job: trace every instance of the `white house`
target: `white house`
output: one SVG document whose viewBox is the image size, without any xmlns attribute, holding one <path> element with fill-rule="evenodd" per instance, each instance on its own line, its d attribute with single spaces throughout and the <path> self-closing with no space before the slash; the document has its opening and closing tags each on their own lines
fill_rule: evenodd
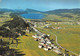
<svg viewBox="0 0 80 56">
<path fill-rule="evenodd" d="M 51 42 L 49 41 L 47 41 L 47 44 L 51 44 Z"/>
<path fill-rule="evenodd" d="M 42 45 L 37 46 L 40 48 L 42 48 Z"/>
<path fill-rule="evenodd" d="M 48 48 L 42 48 L 46 51 L 48 51 Z"/>
<path fill-rule="evenodd" d="M 41 45 L 44 45 L 44 43 L 42 42 L 38 43 Z"/>
<path fill-rule="evenodd" d="M 47 46 L 49 47 L 47 48 L 51 50 L 53 48 L 51 46 Z"/>
</svg>

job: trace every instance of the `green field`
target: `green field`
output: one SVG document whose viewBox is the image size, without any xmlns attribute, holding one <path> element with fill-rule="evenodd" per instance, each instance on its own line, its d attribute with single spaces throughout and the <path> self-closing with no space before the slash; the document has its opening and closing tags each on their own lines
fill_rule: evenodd
<svg viewBox="0 0 80 56">
<path fill-rule="evenodd" d="M 24 36 L 18 37 L 19 41 L 18 47 L 16 48 L 16 44 L 11 44 L 10 47 L 11 48 L 15 49 L 19 49 L 18 53 L 19 51 L 20 53 L 21 54 L 26 54 L 23 56 L 60 56 L 55 53 L 56 52 L 50 51 L 45 51 L 42 49 L 38 48 L 38 42 L 33 40 L 35 39 L 31 36 L 35 33 L 27 33 L 28 36 Z M 2 38 L 6 41 L 7 40 L 8 42 L 8 39 L 6 38 Z M 10 43 L 12 42 L 10 41 L 9 41 Z M 15 39 L 14 42 L 15 43 Z"/>
<path fill-rule="evenodd" d="M 43 33 L 48 34 L 50 34 L 50 39 L 52 39 L 56 40 L 56 37 L 53 35 L 56 34 L 58 38 L 58 43 L 63 47 L 69 50 L 74 52 L 75 53 L 79 54 L 80 52 L 80 25 L 76 25 L 62 24 L 55 24 L 51 22 L 48 22 L 53 24 L 48 28 L 40 27 L 42 28 L 38 27 L 40 28 L 36 28 Z M 27 33 L 25 34 L 29 36 L 24 36 L 18 37 L 19 41 L 18 47 L 16 48 L 16 44 L 12 44 L 11 43 L 10 48 L 18 49 L 20 50 L 17 50 L 23 54 L 26 54 L 23 56 L 60 56 L 55 53 L 56 52 L 50 51 L 44 51 L 43 49 L 39 49 L 38 46 L 39 45 L 37 41 L 34 41 L 34 38 L 31 36 L 37 33 L 31 32 L 33 33 Z M 11 18 L 7 18 L 5 21 L 5 18 L 0 18 L 0 21 L 2 19 L 4 20 L 0 22 L 4 22 L 8 20 L 11 20 Z M 56 29 L 52 29 L 52 27 L 61 27 L 63 28 L 58 30 Z M 4 38 L 5 42 L 7 40 L 8 42 L 8 38 Z M 54 41 L 55 45 L 57 45 L 56 42 L 57 41 Z M 0 26 L 2 25 L 1 23 Z M 11 42 L 10 40 L 9 42 Z"/>
<path fill-rule="evenodd" d="M 12 20 L 12 18 L 10 18 L 10 13 L 3 13 L 5 14 L 0 14 L 0 26 L 4 24 L 5 20 L 6 21 Z"/>
<path fill-rule="evenodd" d="M 26 35 L 28 35 L 28 36 L 21 36 L 21 37 L 18 37 L 19 41 L 18 47 L 16 48 L 16 41 L 14 40 L 14 44 L 11 44 L 11 40 L 9 40 L 8 38 L 3 38 L 4 41 L 9 41 L 10 44 L 11 44 L 10 46 L 10 49 L 16 49 L 16 50 L 19 50 L 17 52 L 19 52 L 20 54 L 26 54 L 24 56 L 60 56 L 54 52 L 52 51 L 44 51 L 43 49 L 38 48 L 38 45 L 39 45 L 38 42 L 34 41 L 34 38 L 31 36 L 35 34 L 33 31 L 32 33 L 26 33 Z M 4 18 L 2 17 L 0 18 L 1 21 L 0 22 L 3 22 L 0 24 L 1 27 L 4 24 L 5 21 L 9 21 L 9 20 L 12 20 L 12 18 Z M 5 15 L 2 15 L 2 16 L 5 16 Z M 2 37 L 0 36 L 0 38 Z M 2 20 L 1 20 L 2 19 Z"/>
<path fill-rule="evenodd" d="M 29 35 L 28 37 L 23 36 L 21 39 L 21 41 L 22 43 L 18 45 L 18 48 L 22 50 L 24 54 L 25 52 L 26 55 L 24 56 L 59 56 L 57 54 L 52 51 L 44 51 L 43 49 L 39 49 L 38 46 L 38 42 L 34 41 L 34 40 L 31 36 L 33 35 Z"/>
<path fill-rule="evenodd" d="M 56 34 L 58 38 L 58 43 L 63 47 L 69 50 L 74 52 L 75 53 L 79 54 L 80 52 L 80 25 L 73 25 L 61 24 L 57 25 L 53 24 L 48 28 L 38 28 L 39 30 L 47 34 L 49 34 L 54 37 L 51 37 L 52 40 L 52 38 L 55 39 L 53 33 L 54 34 Z M 62 29 L 56 30 L 58 29 L 53 29 L 50 27 L 62 27 Z"/>
</svg>

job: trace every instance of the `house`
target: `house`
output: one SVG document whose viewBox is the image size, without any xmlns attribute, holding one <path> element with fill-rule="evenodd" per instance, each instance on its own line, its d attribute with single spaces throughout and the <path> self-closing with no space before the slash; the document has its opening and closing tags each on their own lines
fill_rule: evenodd
<svg viewBox="0 0 80 56">
<path fill-rule="evenodd" d="M 48 49 L 51 50 L 53 48 L 49 45 L 48 44 Z"/>
<path fill-rule="evenodd" d="M 36 35 L 32 35 L 32 37 L 37 38 L 37 36 Z"/>
<path fill-rule="evenodd" d="M 47 44 L 44 44 L 43 47 L 46 48 L 47 46 Z"/>
<path fill-rule="evenodd" d="M 36 38 L 33 40 L 38 41 L 39 41 L 39 38 Z"/>
<path fill-rule="evenodd" d="M 49 41 L 49 39 L 47 38 L 45 38 L 45 41 Z"/>
<path fill-rule="evenodd" d="M 37 47 L 41 48 L 44 46 L 40 45 Z"/>
<path fill-rule="evenodd" d="M 42 49 L 46 50 L 44 51 L 48 51 L 48 48 L 47 47 Z"/>
<path fill-rule="evenodd" d="M 47 41 L 47 44 L 51 44 L 51 42 L 49 41 Z"/>
<path fill-rule="evenodd" d="M 38 43 L 41 45 L 42 45 L 46 44 L 43 42 Z"/>
<path fill-rule="evenodd" d="M 54 49 L 52 50 L 58 54 L 62 54 L 62 52 L 58 49 Z"/>
<path fill-rule="evenodd" d="M 51 45 L 52 49 L 54 47 L 54 43 L 52 43 Z"/>
<path fill-rule="evenodd" d="M 58 48 L 55 44 L 54 47 L 54 49 L 57 49 Z"/>
<path fill-rule="evenodd" d="M 39 37 L 38 35 L 32 35 L 32 37 L 36 38 L 40 38 Z"/>
</svg>

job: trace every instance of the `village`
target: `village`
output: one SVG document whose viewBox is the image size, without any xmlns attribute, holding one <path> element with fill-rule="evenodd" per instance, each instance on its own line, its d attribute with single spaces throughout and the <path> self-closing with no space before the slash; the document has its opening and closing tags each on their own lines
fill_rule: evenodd
<svg viewBox="0 0 80 56">
<path fill-rule="evenodd" d="M 0 56 L 80 56 L 80 0 L 0 0 Z"/>
<path fill-rule="evenodd" d="M 38 44 L 38 48 L 42 48 L 46 51 L 50 51 L 49 50 L 53 51 L 58 54 L 60 55 L 67 56 L 74 56 L 78 54 L 75 54 L 74 52 L 74 55 L 70 55 L 64 52 L 62 52 L 62 49 L 65 49 L 65 51 L 70 51 L 68 50 L 60 46 L 58 46 L 54 44 L 54 40 L 52 39 L 51 41 L 50 36 L 49 34 L 45 34 L 36 29 L 38 26 L 35 26 L 36 24 L 40 26 L 40 27 L 43 26 L 45 27 L 43 28 L 49 28 L 50 24 L 51 23 L 39 22 L 34 22 L 33 25 L 34 23 L 34 27 L 32 27 L 35 32 L 37 32 L 37 34 L 31 36 L 33 37 L 35 41 L 38 41 L 39 45 Z M 54 23 L 55 25 L 58 24 L 58 25 L 61 24 L 68 24 L 72 25 L 72 23 L 67 22 L 63 23 L 65 22 L 61 23 Z M 62 27 L 50 27 L 53 29 L 58 29 L 56 30 L 62 29 L 66 29 Z M 73 53 L 71 50 L 70 52 L 72 52 Z M 73 24 L 74 24 L 74 23 L 73 22 Z"/>
<path fill-rule="evenodd" d="M 10 52 L 11 51 L 13 52 L 10 54 L 9 55 L 13 54 L 16 55 L 15 53 L 16 52 L 12 50 L 14 49 L 9 50 L 10 46 L 9 48 L 10 42 L 12 46 L 13 45 L 17 47 L 16 48 L 20 45 L 19 42 L 18 38 L 25 36 L 26 39 L 26 41 L 29 35 L 26 34 L 29 34 L 34 33 L 36 34 L 32 34 L 31 37 L 32 38 L 33 36 L 33 40 L 36 41 L 37 41 L 38 45 L 37 43 L 38 46 L 36 46 L 40 49 L 42 49 L 46 52 L 50 52 L 48 51 L 55 52 L 57 55 L 62 56 L 79 56 L 79 55 L 69 50 L 68 50 L 62 46 L 59 45 L 57 38 L 58 38 L 57 35 L 54 34 L 54 35 L 50 35 L 55 32 L 50 33 L 50 31 L 47 31 L 48 34 L 44 33 L 45 31 L 46 33 L 46 29 L 50 30 L 51 29 L 55 31 L 58 30 L 66 29 L 67 27 L 60 26 L 60 25 L 65 24 L 63 25 L 69 24 L 67 25 L 71 25 L 73 24 L 69 23 L 64 22 L 66 23 L 62 22 L 50 22 L 52 23 L 43 21 L 34 22 L 36 21 L 31 21 L 27 20 L 27 21 L 22 18 L 18 16 L 17 17 L 13 17 L 15 18 L 11 21 L 6 22 L 9 24 L 3 24 L 0 28 L 0 33 L 2 37 L 1 36 L 0 42 L 1 40 L 1 45 L 0 45 L 2 49 L 3 47 L 5 48 L 3 49 L 7 48 L 5 52 L 8 51 Z M 7 46 L 4 47 L 4 46 L 2 43 L 4 42 L 4 38 L 7 37 L 8 38 L 9 36 L 9 39 L 7 43 Z M 52 38 L 54 39 L 51 39 L 51 36 L 53 37 L 56 36 L 56 39 Z M 14 45 L 14 41 L 16 41 L 16 45 Z M 44 30 L 42 31 L 38 30 L 40 29 Z M 25 42 L 22 44 L 26 43 L 27 45 L 27 42 Z M 14 23 L 16 24 L 12 24 L 12 22 Z M 59 26 L 55 26 L 55 25 L 59 25 Z M 3 54 L 4 56 L 4 52 L 2 52 Z M 64 48 L 65 51 L 63 51 Z"/>
<path fill-rule="evenodd" d="M 58 54 L 60 55 L 67 56 L 73 56 L 75 55 L 70 55 L 66 53 L 63 53 L 61 50 L 63 49 L 57 46 L 52 42 L 54 42 L 53 38 L 51 41 L 49 37 L 51 36 L 50 35 L 44 34 L 38 31 L 37 29 L 33 28 L 38 34 L 33 35 L 31 36 L 35 39 L 34 40 L 39 42 L 38 48 L 42 48 L 46 51 L 50 51 L 49 50 L 53 51 Z M 58 29 L 59 29 L 59 28 L 58 27 Z M 66 49 L 65 50 L 66 52 Z"/>
</svg>

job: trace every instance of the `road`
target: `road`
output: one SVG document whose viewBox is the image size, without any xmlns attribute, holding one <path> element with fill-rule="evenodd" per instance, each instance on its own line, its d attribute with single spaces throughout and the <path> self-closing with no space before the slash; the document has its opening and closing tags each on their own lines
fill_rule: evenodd
<svg viewBox="0 0 80 56">
<path fill-rule="evenodd" d="M 71 51 L 63 47 L 59 44 L 57 39 L 58 39 L 57 35 L 55 34 L 54 34 L 56 38 L 56 43 L 60 48 L 65 49 L 70 52 L 78 56 L 80 56 L 78 54 Z"/>
<path fill-rule="evenodd" d="M 58 42 L 58 38 L 56 34 L 52 34 L 56 37 L 56 43 L 60 48 L 65 49 L 70 52 L 76 55 L 77 56 L 79 56 L 79 54 L 75 53 L 74 52 L 67 49 L 61 46 Z M 43 33 L 38 30 L 34 27 L 31 28 L 33 28 L 36 33 L 37 31 L 37 33 L 42 35 Z M 41 28 L 52 24 L 48 24 L 46 25 L 39 28 Z"/>
</svg>

